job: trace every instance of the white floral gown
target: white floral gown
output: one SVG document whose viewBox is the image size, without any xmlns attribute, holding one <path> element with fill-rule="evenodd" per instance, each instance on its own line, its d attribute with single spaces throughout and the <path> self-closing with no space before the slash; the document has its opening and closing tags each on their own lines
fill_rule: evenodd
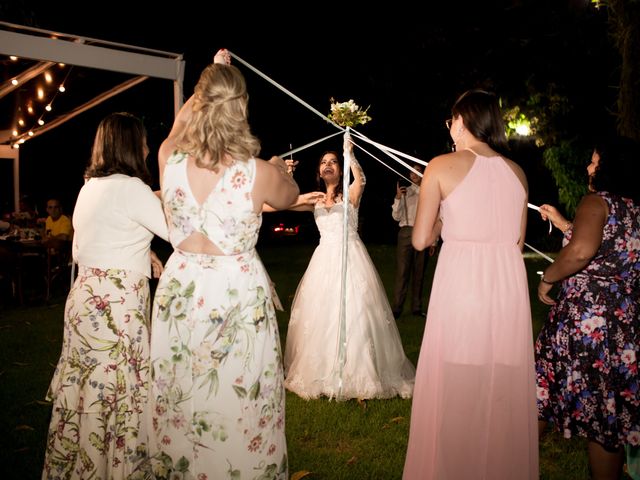
<svg viewBox="0 0 640 480">
<path fill-rule="evenodd" d="M 261 223 L 261 216 L 254 213 L 251 193 L 255 176 L 255 160 L 236 162 L 228 167 L 203 205 L 199 205 L 191 192 L 186 175 L 187 155 L 176 153 L 169 158 L 164 174 L 162 195 L 171 241 L 174 247 L 193 232 L 203 233 L 227 255 L 216 256 L 189 253 L 176 249 L 166 264 L 154 298 L 152 322 L 151 357 L 152 368 L 149 398 L 150 440 L 149 444 L 153 473 L 157 479 L 184 478 L 201 480 L 234 479 L 288 479 L 282 360 L 276 319 L 266 272 L 254 248 Z"/>
</svg>

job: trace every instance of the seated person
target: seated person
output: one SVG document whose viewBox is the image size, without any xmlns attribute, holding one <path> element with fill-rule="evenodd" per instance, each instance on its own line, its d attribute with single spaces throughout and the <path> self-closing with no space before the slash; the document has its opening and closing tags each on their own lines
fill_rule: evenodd
<svg viewBox="0 0 640 480">
<path fill-rule="evenodd" d="M 48 217 L 46 218 L 43 238 L 43 242 L 50 248 L 54 250 L 59 250 L 64 249 L 69 246 L 73 235 L 73 228 L 70 218 L 62 213 L 62 206 L 58 199 L 53 198 L 47 201 L 47 208 Z"/>
<path fill-rule="evenodd" d="M 45 222 L 45 233 L 44 238 L 45 240 L 52 239 L 69 241 L 72 239 L 73 229 L 70 218 L 62 213 L 62 209 L 60 201 L 56 199 L 49 199 L 46 206 L 48 216 Z"/>
</svg>

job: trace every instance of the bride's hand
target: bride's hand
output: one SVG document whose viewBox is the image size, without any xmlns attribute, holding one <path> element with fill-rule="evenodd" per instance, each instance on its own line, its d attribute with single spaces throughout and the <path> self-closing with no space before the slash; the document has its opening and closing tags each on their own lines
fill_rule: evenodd
<svg viewBox="0 0 640 480">
<path fill-rule="evenodd" d="M 353 144 L 351 140 L 351 135 L 347 133 L 344 138 L 344 144 L 343 146 L 344 150 L 350 152 L 348 153 L 353 153 Z"/>
<path fill-rule="evenodd" d="M 223 48 L 223 49 L 218 50 L 214 57 L 213 62 L 214 63 L 229 65 L 231 64 L 231 56 L 228 50 Z"/>
</svg>

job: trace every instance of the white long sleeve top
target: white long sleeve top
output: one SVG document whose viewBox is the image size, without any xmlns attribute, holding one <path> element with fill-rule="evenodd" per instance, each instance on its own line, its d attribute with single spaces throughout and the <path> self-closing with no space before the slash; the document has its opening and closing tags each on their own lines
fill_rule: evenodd
<svg viewBox="0 0 640 480">
<path fill-rule="evenodd" d="M 393 219 L 399 222 L 399 226 L 401 227 L 414 225 L 419 195 L 419 187 L 415 185 L 410 185 L 407 189 L 405 194 L 399 199 L 394 197 L 394 201 L 392 205 L 392 215 Z"/>
<path fill-rule="evenodd" d="M 73 215 L 74 236 L 73 241 L 73 258 L 80 265 L 105 269 L 120 269 L 136 271 L 150 277 L 151 273 L 150 260 L 150 243 L 155 234 L 167 241 L 168 233 L 161 202 L 148 185 L 138 178 L 120 174 L 108 176 L 89 179 L 80 190 Z"/>
</svg>

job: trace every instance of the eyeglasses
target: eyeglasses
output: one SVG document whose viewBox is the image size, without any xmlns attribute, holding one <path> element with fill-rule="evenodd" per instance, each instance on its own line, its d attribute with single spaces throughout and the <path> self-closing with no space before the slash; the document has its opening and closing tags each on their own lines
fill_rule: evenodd
<svg viewBox="0 0 640 480">
<path fill-rule="evenodd" d="M 450 130 L 453 119 L 451 118 L 449 118 L 445 120 L 445 125 L 448 130 Z"/>
</svg>

